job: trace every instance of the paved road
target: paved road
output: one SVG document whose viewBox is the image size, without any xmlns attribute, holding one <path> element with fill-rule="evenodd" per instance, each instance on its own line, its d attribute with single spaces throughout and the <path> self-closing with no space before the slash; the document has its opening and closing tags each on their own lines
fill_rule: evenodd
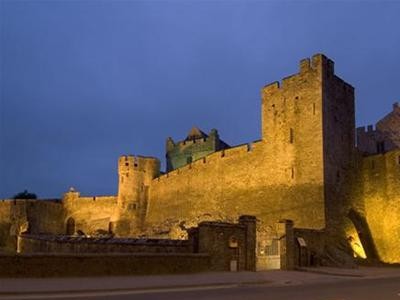
<svg viewBox="0 0 400 300">
<path fill-rule="evenodd" d="M 142 300 L 162 300 L 171 299 L 178 300 L 195 299 L 193 300 L 206 299 L 253 300 L 257 299 L 268 300 L 393 300 L 400 300 L 400 278 L 377 278 L 371 279 L 347 280 L 334 282 L 300 285 L 292 285 L 289 283 L 284 286 L 275 286 L 268 284 L 224 284 L 212 286 L 175 288 L 168 290 L 163 289 L 121 290 L 116 290 L 104 292 L 81 292 L 74 294 L 36 294 L 26 295 L 25 297 L 1 296 L 0 300 L 23 299 L 49 299 L 70 300 L 74 299 L 99 300 L 112 300 L 116 299 L 121 300 L 133 299 Z"/>
</svg>

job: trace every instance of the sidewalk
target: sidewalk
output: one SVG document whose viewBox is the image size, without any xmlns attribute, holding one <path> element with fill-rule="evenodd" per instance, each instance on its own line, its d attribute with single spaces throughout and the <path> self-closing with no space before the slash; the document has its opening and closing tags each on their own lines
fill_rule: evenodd
<svg viewBox="0 0 400 300">
<path fill-rule="evenodd" d="M 341 269 L 320 267 L 322 268 L 306 268 L 301 271 L 281 271 L 249 272 L 232 272 L 206 273 L 175 275 L 108 277 L 58 278 L 0 278 L 0 295 L 39 293 L 42 292 L 48 293 L 53 292 L 61 293 L 65 292 L 135 290 L 144 290 L 149 289 L 156 290 L 180 288 L 211 287 L 257 285 L 267 285 L 274 286 L 297 285 L 323 283 L 332 282 L 340 280 L 356 280 L 370 278 L 385 278 L 400 277 L 400 268 L 377 268 L 361 267 L 358 269 Z"/>
</svg>

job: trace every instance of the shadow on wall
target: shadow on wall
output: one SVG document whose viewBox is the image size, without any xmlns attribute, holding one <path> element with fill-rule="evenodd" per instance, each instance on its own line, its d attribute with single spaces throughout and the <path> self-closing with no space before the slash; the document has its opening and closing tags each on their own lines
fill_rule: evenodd
<svg viewBox="0 0 400 300">
<path fill-rule="evenodd" d="M 375 245 L 373 241 L 371 233 L 365 217 L 353 209 L 350 209 L 349 214 L 348 212 L 348 217 L 352 222 L 356 229 L 360 240 L 362 245 L 365 252 L 366 257 L 369 261 L 374 262 L 379 261 L 379 256 L 376 249 Z"/>
</svg>

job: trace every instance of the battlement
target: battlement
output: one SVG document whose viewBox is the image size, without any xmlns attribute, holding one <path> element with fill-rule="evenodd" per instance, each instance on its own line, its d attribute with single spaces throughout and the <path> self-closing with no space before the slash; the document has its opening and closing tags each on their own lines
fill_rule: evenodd
<svg viewBox="0 0 400 300">
<path fill-rule="evenodd" d="M 220 139 L 217 129 L 211 129 L 208 135 L 195 126 L 190 131 L 187 137 L 183 140 L 175 143 L 170 136 L 166 142 L 166 153 L 167 163 L 166 170 L 168 172 L 186 165 L 202 158 L 212 153 L 220 150 L 229 148 L 230 146 Z"/>
<path fill-rule="evenodd" d="M 263 93 L 273 93 L 281 89 L 291 85 L 292 82 L 295 81 L 302 75 L 313 72 L 323 72 L 329 76 L 334 76 L 334 62 L 322 54 L 314 54 L 311 58 L 307 58 L 300 60 L 299 65 L 299 72 L 289 76 L 283 78 L 281 82 L 276 81 L 266 85 L 262 89 Z"/>
<path fill-rule="evenodd" d="M 400 173 L 400 150 L 396 149 L 388 152 L 375 154 L 363 157 L 361 165 L 364 171 L 366 171 L 375 176 L 379 176 L 379 178 L 386 178 L 386 176 L 393 176 L 397 178 Z M 396 175 L 392 172 L 396 172 L 397 169 L 397 173 Z"/>
<path fill-rule="evenodd" d="M 122 155 L 119 159 L 118 164 L 119 168 L 119 172 L 125 172 L 129 170 L 137 171 L 142 172 L 149 172 L 151 173 L 156 171 L 159 172 L 160 166 L 160 162 L 158 158 L 153 157 L 149 157 L 137 155 Z"/>
<path fill-rule="evenodd" d="M 376 132 L 376 130 L 375 126 L 371 124 L 372 125 L 365 126 L 361 126 L 356 128 L 357 134 L 372 133 Z"/>
<path fill-rule="evenodd" d="M 205 143 L 209 141 L 215 141 L 219 139 L 218 131 L 216 129 L 212 129 L 209 134 L 210 135 L 206 135 L 195 137 L 189 137 L 181 141 L 176 142 L 170 137 L 167 138 L 167 151 L 169 151 L 178 146 L 179 147 L 189 146 L 194 144 L 198 144 Z"/>
<path fill-rule="evenodd" d="M 368 125 L 367 128 L 364 126 L 359 127 L 356 129 L 357 135 L 357 146 L 359 150 L 365 154 L 374 154 L 389 151 L 400 148 L 400 109 L 399 105 L 396 101 L 392 106 L 392 111 L 376 123 L 376 125 Z"/>
<path fill-rule="evenodd" d="M 258 140 L 250 143 L 246 143 L 242 144 L 236 146 L 211 153 L 208 155 L 192 162 L 179 168 L 173 170 L 169 172 L 161 174 L 161 175 L 153 179 L 153 182 L 158 182 L 163 181 L 171 177 L 179 176 L 183 176 L 188 172 L 210 166 L 210 165 L 217 164 L 224 159 L 235 158 L 251 153 L 255 151 L 258 151 L 263 141 Z"/>
</svg>

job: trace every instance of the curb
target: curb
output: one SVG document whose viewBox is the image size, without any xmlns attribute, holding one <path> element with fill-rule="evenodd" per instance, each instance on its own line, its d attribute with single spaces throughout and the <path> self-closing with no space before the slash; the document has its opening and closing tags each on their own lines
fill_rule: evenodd
<svg viewBox="0 0 400 300">
<path fill-rule="evenodd" d="M 320 270 L 314 269 L 316 270 L 311 269 L 301 268 L 296 268 L 297 271 L 312 273 L 324 275 L 338 276 L 343 277 L 354 277 L 361 278 L 366 277 L 365 275 L 361 274 L 353 274 L 336 272 L 332 272 Z"/>
</svg>

